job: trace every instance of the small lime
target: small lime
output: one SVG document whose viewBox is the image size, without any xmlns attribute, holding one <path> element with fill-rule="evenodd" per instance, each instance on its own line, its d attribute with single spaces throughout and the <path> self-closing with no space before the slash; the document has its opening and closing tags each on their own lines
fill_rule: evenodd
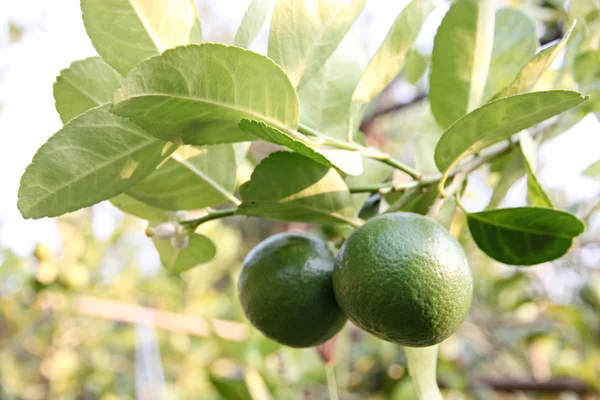
<svg viewBox="0 0 600 400">
<path fill-rule="evenodd" d="M 292 347 L 306 347 L 315 346 L 326 341 L 341 329 L 347 319 L 336 303 L 332 283 L 332 273 L 335 259 L 328 251 L 322 240 L 298 233 L 281 233 L 273 236 L 263 241 L 250 252 L 243 263 L 238 284 L 238 293 L 245 314 L 252 324 L 266 336 L 279 343 Z"/>
</svg>

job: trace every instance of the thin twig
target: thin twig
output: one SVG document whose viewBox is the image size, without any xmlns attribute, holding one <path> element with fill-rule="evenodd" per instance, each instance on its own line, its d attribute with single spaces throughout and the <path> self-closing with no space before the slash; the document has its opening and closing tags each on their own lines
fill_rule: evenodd
<svg viewBox="0 0 600 400">
<path fill-rule="evenodd" d="M 426 93 L 419 94 L 410 101 L 406 103 L 398 103 L 375 111 L 370 115 L 363 119 L 361 123 L 360 128 L 362 130 L 366 129 L 367 126 L 372 123 L 379 118 L 388 114 L 397 112 L 404 109 L 416 104 L 428 98 Z"/>
</svg>

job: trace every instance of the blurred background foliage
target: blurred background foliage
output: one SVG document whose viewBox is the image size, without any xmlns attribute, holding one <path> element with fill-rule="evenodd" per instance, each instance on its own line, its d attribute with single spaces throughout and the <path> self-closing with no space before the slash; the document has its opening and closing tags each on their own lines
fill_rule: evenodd
<svg viewBox="0 0 600 400">
<path fill-rule="evenodd" d="M 337 385 L 342 399 L 414 399 L 402 348 L 366 335 L 348 323 L 337 339 L 321 352 L 335 352 L 323 357 L 314 349 L 289 349 L 266 339 L 245 322 L 236 295 L 237 274 L 244 256 L 256 243 L 275 233 L 288 230 L 305 231 L 336 240 L 338 228 L 270 222 L 253 218 L 235 218 L 203 224 L 202 231 L 217 244 L 217 258 L 177 277 L 160 268 L 150 240 L 143 235 L 145 222 L 123 214 L 106 203 L 56 219 L 59 246 L 39 241 L 31 254 L 20 255 L 0 243 L 0 398 L 5 399 L 246 399 L 329 399 L 324 359 L 334 356 Z M 475 278 L 475 297 L 470 316 L 459 332 L 441 344 L 438 374 L 446 399 L 594 399 L 600 391 L 600 212 L 597 201 L 599 185 L 595 185 L 596 194 L 574 203 L 567 188 L 553 187 L 549 193 L 559 208 L 568 208 L 586 221 L 588 229 L 568 255 L 559 261 L 525 269 L 504 266 L 487 258 L 473 243 L 460 213 L 451 227 L 467 250 Z M 403 73 L 376 101 L 362 127 L 369 142 L 426 171 L 428 159 L 419 150 L 432 148 L 442 131 L 435 124 L 424 96 L 428 56 L 415 52 Z M 550 70 L 541 85 L 559 82 L 569 88 L 574 82 L 571 63 L 588 50 L 597 51 L 600 34 L 600 6 L 594 1 L 563 1 L 503 1 L 536 19 L 542 43 L 561 37 L 566 19 L 578 18 L 582 23 L 570 41 L 561 67 Z M 505 159 L 476 174 L 465 194 L 465 200 L 477 204 L 497 203 L 524 196 L 524 168 L 509 179 L 502 173 Z M 557 138 L 596 109 L 578 108 L 544 126 L 546 139 Z M 206 32 L 218 32 L 210 6 L 202 3 L 198 6 Z M 10 42 L 18 42 L 27 30 L 12 21 L 7 27 Z M 256 162 L 272 149 L 267 145 L 253 144 L 248 162 Z M 220 32 L 210 39 L 231 42 L 231 33 Z M 249 177 L 241 170 L 238 179 L 244 181 Z"/>
</svg>

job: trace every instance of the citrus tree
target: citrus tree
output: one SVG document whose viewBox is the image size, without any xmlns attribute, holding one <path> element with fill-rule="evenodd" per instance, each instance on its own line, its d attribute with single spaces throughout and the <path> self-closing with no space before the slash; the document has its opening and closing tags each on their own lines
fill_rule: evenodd
<svg viewBox="0 0 600 400">
<path fill-rule="evenodd" d="M 239 284 L 240 301 L 249 320 L 269 338 L 296 347 L 319 345 L 334 335 L 347 319 L 377 337 L 406 346 L 409 368 L 421 398 L 440 398 L 435 379 L 436 345 L 453 333 L 467 316 L 473 294 L 472 279 L 464 250 L 448 231 L 458 235 L 463 225 L 453 223 L 461 216 L 477 247 L 497 262 L 519 266 L 535 265 L 563 257 L 586 227 L 575 215 L 557 209 L 535 176 L 537 147 L 591 112 L 598 113 L 598 25 L 600 10 L 593 1 L 550 2 L 545 8 L 556 11 L 555 28 L 562 34 L 541 49 L 533 19 L 515 8 L 497 9 L 494 0 L 454 0 L 437 30 L 430 60 L 414 46 L 425 22 L 435 7 L 432 0 L 412 0 L 398 15 L 381 46 L 367 64 L 362 61 L 356 37 L 348 33 L 365 6 L 365 0 L 252 1 L 231 45 L 203 42 L 201 26 L 193 0 L 162 1 L 81 0 L 86 31 L 100 56 L 77 61 L 60 73 L 54 86 L 55 105 L 64 125 L 37 152 L 22 177 L 17 206 L 25 218 L 56 217 L 107 200 L 125 212 L 149 222 L 146 232 L 152 238 L 166 269 L 176 275 L 215 258 L 217 247 L 199 231 L 202 223 L 235 215 L 323 225 L 331 241 L 294 234 L 269 238 L 249 254 L 244 263 Z M 423 90 L 438 134 L 415 142 L 409 160 L 399 160 L 364 137 L 374 100 L 401 74 Z M 461 200 L 472 173 L 487 167 L 502 172 L 487 210 L 468 210 Z M 520 173 L 527 174 L 528 207 L 496 208 Z M 249 50 L 272 7 L 267 56 Z M 259 140 L 277 148 L 255 163 L 249 148 Z M 597 163 L 585 173 L 599 176 Z M 560 69 L 548 70 L 559 61 Z"/>
</svg>

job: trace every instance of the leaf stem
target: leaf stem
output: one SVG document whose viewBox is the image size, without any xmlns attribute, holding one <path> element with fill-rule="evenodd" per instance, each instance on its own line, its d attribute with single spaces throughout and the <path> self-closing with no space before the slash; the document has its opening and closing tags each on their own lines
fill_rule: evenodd
<svg viewBox="0 0 600 400">
<path fill-rule="evenodd" d="M 438 345 L 434 346 L 417 348 L 411 347 L 404 347 L 408 366 L 408 371 L 419 399 L 424 400 L 444 400 L 437 384 L 436 373 Z"/>
<path fill-rule="evenodd" d="M 325 366 L 327 383 L 330 400 L 337 400 L 339 399 L 335 374 L 334 366 L 329 364 L 326 364 Z"/>
<path fill-rule="evenodd" d="M 421 174 L 413 168 L 406 165 L 394 159 L 387 153 L 363 152 L 363 156 L 369 158 L 375 159 L 380 161 L 402 171 L 411 176 L 413 179 L 418 180 L 421 178 Z"/>
<path fill-rule="evenodd" d="M 180 224 L 186 225 L 193 231 L 195 231 L 199 225 L 212 220 L 223 218 L 236 215 L 237 208 L 228 209 L 216 210 L 210 212 L 206 215 L 202 217 L 192 220 L 184 221 Z"/>
</svg>

